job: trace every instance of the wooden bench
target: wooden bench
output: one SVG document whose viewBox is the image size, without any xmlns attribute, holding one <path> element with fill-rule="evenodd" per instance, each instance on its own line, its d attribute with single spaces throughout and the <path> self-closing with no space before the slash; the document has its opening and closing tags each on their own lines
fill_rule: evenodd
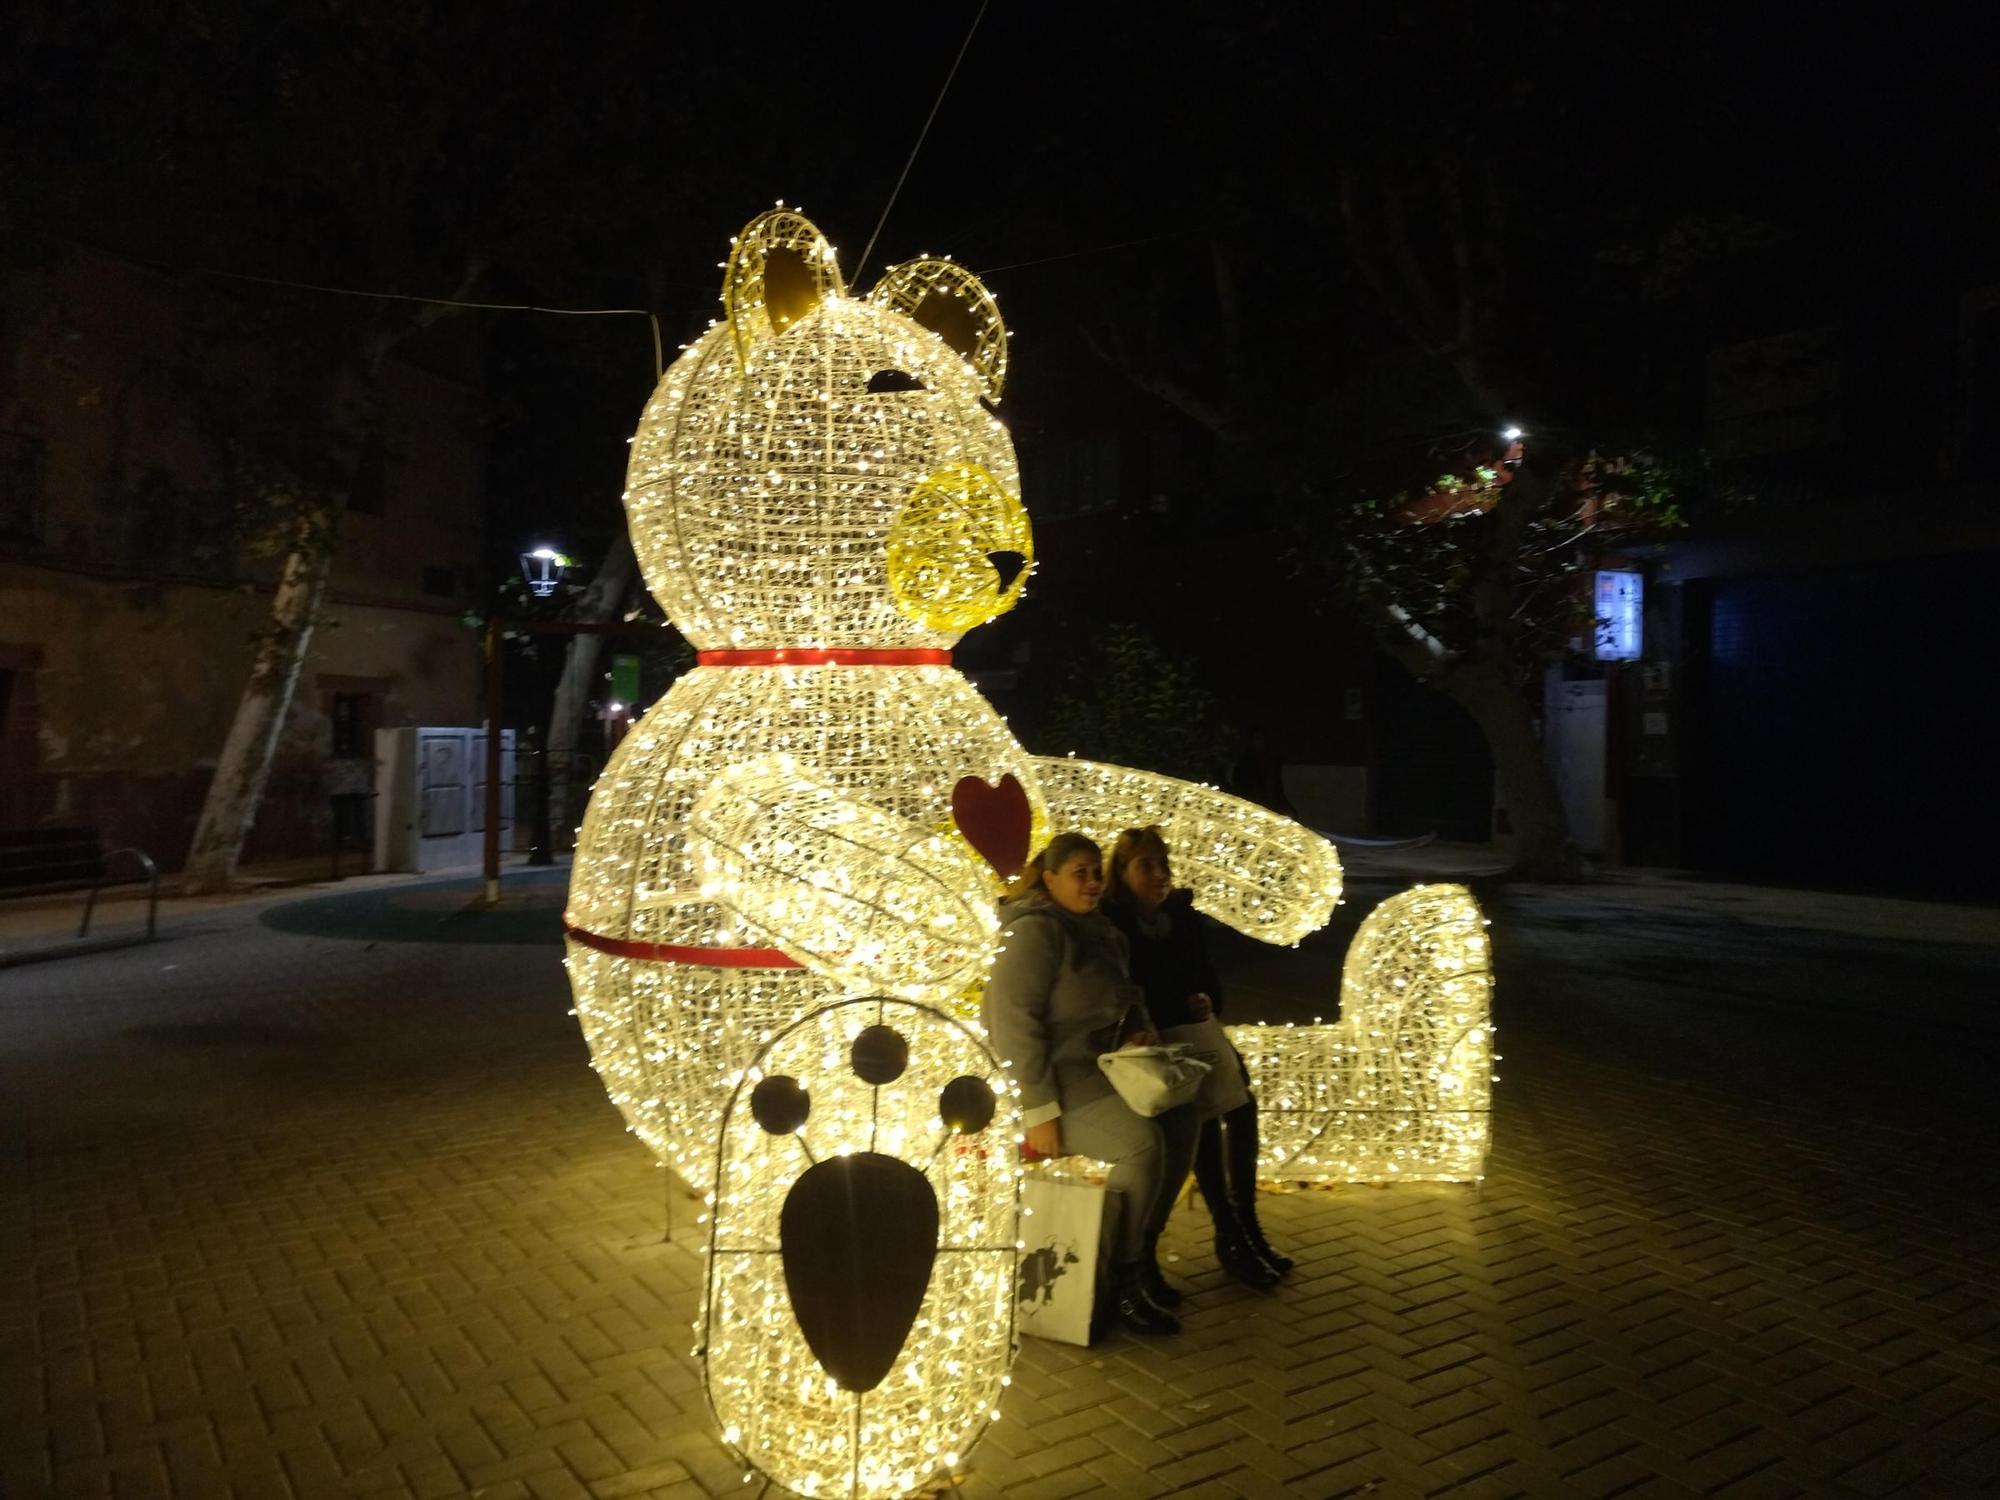
<svg viewBox="0 0 2000 1500">
<path fill-rule="evenodd" d="M 148 885 L 147 920 L 142 940 L 150 941 L 156 937 L 160 878 L 154 861 L 143 851 L 134 847 L 107 849 L 96 829 L 87 827 L 48 827 L 0 832 L 0 899 L 88 891 L 77 938 L 87 939 L 100 891 L 105 885 L 144 882 Z M 111 874 L 114 863 L 123 859 L 134 867 L 134 872 L 114 881 Z"/>
</svg>

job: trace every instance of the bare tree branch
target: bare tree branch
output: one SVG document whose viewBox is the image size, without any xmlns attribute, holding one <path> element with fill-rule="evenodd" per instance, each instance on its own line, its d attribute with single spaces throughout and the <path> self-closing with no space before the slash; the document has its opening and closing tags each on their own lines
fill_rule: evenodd
<svg viewBox="0 0 2000 1500">
<path fill-rule="evenodd" d="M 1363 249 L 1366 239 L 1355 199 L 1355 175 L 1351 168 L 1342 168 L 1340 175 L 1339 203 L 1350 254 L 1383 308 L 1401 328 L 1414 345 L 1427 352 L 1433 352 L 1431 333 L 1411 311 L 1404 298 L 1392 290 L 1379 262 Z"/>
<path fill-rule="evenodd" d="M 1388 245 L 1406 293 L 1413 308 L 1413 322 L 1424 331 L 1423 344 L 1435 352 L 1442 352 L 1437 340 L 1438 307 L 1435 289 L 1410 245 L 1404 196 L 1400 190 L 1392 187 L 1384 192 L 1384 219 Z"/>
<path fill-rule="evenodd" d="M 1477 296 L 1474 284 L 1473 259 L 1458 168 L 1454 164 L 1439 173 L 1438 193 L 1449 244 L 1454 275 L 1455 329 L 1448 347 L 1454 360 L 1466 357 L 1476 348 L 1478 335 Z"/>
<path fill-rule="evenodd" d="M 1150 364 L 1135 358 L 1125 340 L 1113 329 L 1107 327 L 1084 331 L 1085 342 L 1095 355 L 1137 387 L 1172 406 L 1212 432 L 1223 434 L 1231 430 L 1230 412 L 1226 406 L 1203 396 Z"/>
</svg>

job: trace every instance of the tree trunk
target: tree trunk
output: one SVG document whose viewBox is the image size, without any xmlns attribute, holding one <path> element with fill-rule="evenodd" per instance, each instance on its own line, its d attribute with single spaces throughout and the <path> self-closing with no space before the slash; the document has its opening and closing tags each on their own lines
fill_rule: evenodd
<svg viewBox="0 0 2000 1500">
<path fill-rule="evenodd" d="M 582 721 L 594 684 L 604 636 L 580 633 L 570 638 L 550 717 L 546 741 L 550 830 L 554 848 L 566 849 L 574 845 L 574 820 L 581 816 L 581 798 L 574 795 L 577 785 L 577 743 Z M 574 611 L 578 622 L 605 623 L 615 619 L 625 604 L 636 573 L 636 561 L 627 531 L 621 531 Z"/>
<path fill-rule="evenodd" d="M 216 767 L 191 844 L 182 880 L 183 894 L 196 895 L 225 890 L 232 884 L 243 846 L 256 817 L 268 775 L 310 644 L 332 562 L 337 515 L 322 510 L 301 516 L 272 605 L 270 628 L 261 637 L 253 667 Z"/>
<path fill-rule="evenodd" d="M 1582 880 L 1585 872 L 1582 858 L 1570 835 L 1566 812 L 1527 703 L 1512 677 L 1490 664 L 1466 662 L 1439 677 L 1434 685 L 1466 710 L 1480 728 L 1490 750 L 1513 833 L 1512 872 L 1527 879 L 1560 882 Z"/>
</svg>

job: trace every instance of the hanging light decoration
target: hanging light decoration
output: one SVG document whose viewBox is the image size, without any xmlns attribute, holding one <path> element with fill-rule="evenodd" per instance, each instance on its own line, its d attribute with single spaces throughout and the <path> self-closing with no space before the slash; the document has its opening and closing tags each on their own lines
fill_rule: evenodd
<svg viewBox="0 0 2000 1500">
<path fill-rule="evenodd" d="M 971 1021 L 998 934 L 992 906 L 1001 885 L 1054 830 L 1162 824 L 1203 882 L 1205 910 L 1270 941 L 1291 941 L 1325 922 L 1339 896 L 1339 861 L 1327 841 L 1247 802 L 1146 772 L 1030 756 L 949 657 L 958 636 L 1018 603 L 1036 562 L 1012 444 L 990 409 L 1004 386 L 1008 336 L 990 292 L 965 267 L 929 256 L 892 268 L 866 297 L 848 293 L 832 248 L 805 217 L 779 206 L 739 234 L 723 269 L 725 319 L 686 348 L 662 378 L 633 440 L 625 499 L 632 541 L 650 589 L 699 659 L 621 741 L 596 785 L 579 836 L 565 918 L 575 1007 L 600 1077 L 632 1130 L 716 1209 L 717 1257 L 736 1243 L 737 1214 L 766 1236 L 786 1177 L 750 1192 L 732 1164 L 785 1148 L 746 1136 L 741 1093 L 778 1075 L 777 1046 L 806 1046 L 857 995 Z M 849 1408 L 793 1297 L 745 1272 L 710 1278 L 706 1366 L 718 1416 L 754 1462 L 818 1487 L 892 1495 L 969 1442 L 968 1416 L 984 1409 L 994 1357 L 950 1355 L 950 1328 L 910 1334 L 911 1357 L 931 1386 L 921 1403 L 890 1366 L 875 1418 Z M 1016 1182 L 1009 1167 L 941 1181 L 939 1243 L 1004 1216 Z M 842 1116 L 840 1064 L 830 1040 L 813 1066 L 787 1061 L 797 1090 Z M 780 1394 L 758 1360 L 837 1390 Z M 959 1301 L 997 1310 L 994 1287 L 974 1277 Z M 764 1096 L 774 1119 L 798 1103 L 783 1087 Z M 881 1192 L 912 1192 L 909 1178 L 884 1166 Z"/>
<path fill-rule="evenodd" d="M 1364 920 L 1350 947 L 1343 970 L 1340 1022 L 1322 1025 L 1229 1027 L 1227 1031 L 1244 1059 L 1258 1103 L 1261 1181 L 1476 1181 L 1482 1178 L 1489 1142 L 1493 1066 L 1492 981 L 1487 924 L 1471 894 L 1460 885 L 1434 884 L 1415 887 L 1382 903 Z"/>
<path fill-rule="evenodd" d="M 778 1035 L 736 1085 L 722 1122 L 700 1345 L 708 1399 L 724 1438 L 753 1468 L 802 1495 L 896 1497 L 955 1471 L 997 1412 L 1013 1357 L 1020 1130 L 1012 1082 L 969 1025 L 930 1007 L 885 998 L 826 1006 Z"/>
</svg>

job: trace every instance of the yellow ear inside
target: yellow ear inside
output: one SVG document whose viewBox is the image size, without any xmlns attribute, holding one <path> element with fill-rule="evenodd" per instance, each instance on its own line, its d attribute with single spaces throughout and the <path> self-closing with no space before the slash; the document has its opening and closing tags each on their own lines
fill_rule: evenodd
<svg viewBox="0 0 2000 1500">
<path fill-rule="evenodd" d="M 986 398 L 997 402 L 1004 385 L 1007 363 L 1007 331 L 992 293 L 971 270 L 949 260 L 922 258 L 890 267 L 870 293 L 868 301 L 903 313 L 938 335 L 967 361 L 979 378 Z"/>
<path fill-rule="evenodd" d="M 740 359 L 746 355 L 752 339 L 762 331 L 781 333 L 814 310 L 828 297 L 846 293 L 833 248 L 813 223 L 795 211 L 778 208 L 759 215 L 734 239 L 725 271 L 723 301 Z"/>
</svg>

